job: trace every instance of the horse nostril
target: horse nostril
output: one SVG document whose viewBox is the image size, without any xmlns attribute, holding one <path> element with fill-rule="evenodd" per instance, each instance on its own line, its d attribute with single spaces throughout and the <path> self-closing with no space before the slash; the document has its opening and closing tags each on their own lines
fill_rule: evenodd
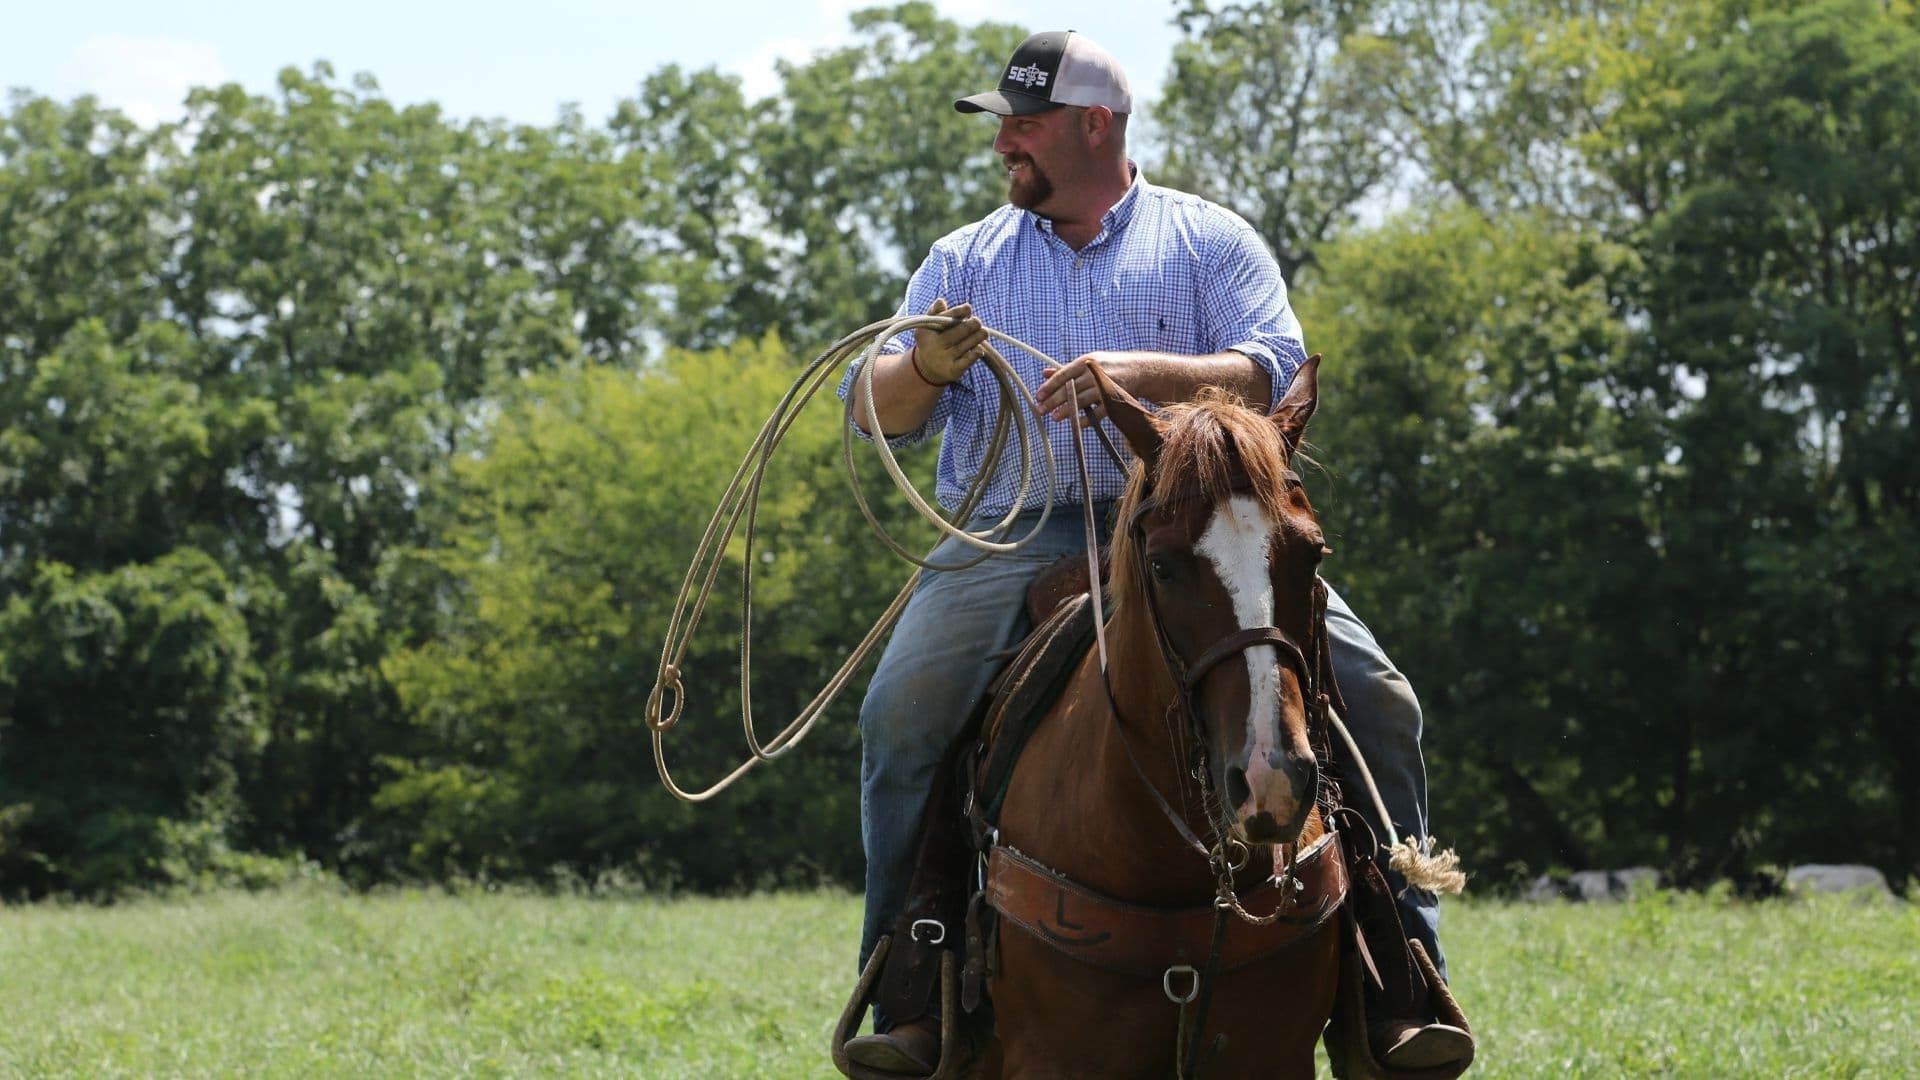
<svg viewBox="0 0 1920 1080">
<path fill-rule="evenodd" d="M 1227 805 L 1231 807 L 1241 807 L 1251 796 L 1251 790 L 1244 770 L 1237 766 L 1229 766 L 1226 777 Z"/>
<path fill-rule="evenodd" d="M 1289 763 L 1291 776 L 1295 779 L 1299 796 L 1303 801 L 1311 801 L 1318 785 L 1318 770 L 1317 761 L 1313 756 L 1292 758 Z"/>
</svg>

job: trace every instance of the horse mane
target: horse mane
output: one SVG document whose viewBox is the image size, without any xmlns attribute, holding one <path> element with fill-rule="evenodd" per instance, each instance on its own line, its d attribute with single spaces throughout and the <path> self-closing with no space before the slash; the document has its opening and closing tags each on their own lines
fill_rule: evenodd
<svg viewBox="0 0 1920 1080">
<path fill-rule="evenodd" d="M 1215 502 L 1228 497 L 1236 471 L 1244 473 L 1252 483 L 1252 492 L 1270 519 L 1281 520 L 1288 492 L 1283 475 L 1289 464 L 1289 452 L 1275 424 L 1265 414 L 1248 407 L 1239 396 L 1221 388 L 1207 387 L 1193 401 L 1164 405 L 1158 417 L 1164 438 L 1150 479 L 1143 468 L 1133 470 L 1118 511 L 1119 523 L 1111 544 L 1110 585 L 1116 611 L 1136 594 L 1134 538 L 1124 526 L 1148 490 L 1168 491 L 1185 484 L 1197 485 L 1202 496 Z"/>
</svg>

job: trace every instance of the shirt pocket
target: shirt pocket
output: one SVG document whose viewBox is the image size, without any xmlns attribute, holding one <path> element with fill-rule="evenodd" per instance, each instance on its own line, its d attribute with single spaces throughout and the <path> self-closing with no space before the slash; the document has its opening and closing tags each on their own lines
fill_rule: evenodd
<svg viewBox="0 0 1920 1080">
<path fill-rule="evenodd" d="M 1122 267 L 1116 271 L 1110 283 L 1108 310 L 1116 314 L 1114 321 L 1117 335 L 1122 339 L 1110 347 L 1122 350 L 1159 351 L 1181 354 L 1195 354 L 1210 351 L 1201 347 L 1193 286 L 1166 275 L 1164 268 L 1157 267 Z"/>
</svg>

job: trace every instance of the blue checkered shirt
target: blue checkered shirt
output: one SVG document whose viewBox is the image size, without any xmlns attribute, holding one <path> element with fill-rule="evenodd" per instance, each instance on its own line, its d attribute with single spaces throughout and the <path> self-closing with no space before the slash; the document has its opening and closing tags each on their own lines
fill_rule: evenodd
<svg viewBox="0 0 1920 1080">
<path fill-rule="evenodd" d="M 1127 193 L 1102 217 L 1103 230 L 1078 253 L 1053 232 L 1050 220 L 1009 205 L 938 240 L 910 282 L 899 315 L 924 313 L 938 297 L 953 305 L 969 301 L 985 325 L 1027 343 L 1063 364 L 1091 352 L 1111 350 L 1206 355 L 1231 350 L 1247 355 L 1269 373 L 1273 402 L 1279 401 L 1305 356 L 1303 339 L 1278 266 L 1256 232 L 1240 216 L 1196 196 L 1146 183 L 1137 174 Z M 948 509 L 956 508 L 979 473 L 999 405 L 998 384 L 985 364 L 976 364 L 942 393 L 928 420 L 915 431 L 889 439 L 890 447 L 915 445 L 942 433 L 935 497 Z M 1081 497 L 1071 423 L 1044 420 L 1055 459 L 1053 502 L 1076 505 Z M 1020 465 L 1017 437 L 1013 432 L 976 514 L 999 516 L 1009 509 L 1019 489 Z M 1126 482 L 1090 430 L 1082 431 L 1095 501 L 1118 499 Z M 994 342 L 1030 389 L 1043 382 L 1043 365 L 1026 351 Z M 1037 448 L 1033 502 L 1047 498 L 1043 459 Z M 905 333 L 884 345 L 883 353 L 903 353 L 912 343 Z M 1126 443 L 1110 423 L 1102 422 L 1115 446 L 1127 456 Z M 852 367 L 838 388 L 843 401 L 852 387 Z M 1031 426 L 1032 413 L 1023 407 L 1018 422 Z"/>
</svg>

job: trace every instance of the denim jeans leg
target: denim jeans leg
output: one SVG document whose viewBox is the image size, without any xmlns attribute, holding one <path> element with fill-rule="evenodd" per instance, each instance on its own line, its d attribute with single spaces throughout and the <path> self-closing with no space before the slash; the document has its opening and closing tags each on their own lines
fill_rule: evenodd
<svg viewBox="0 0 1920 1080">
<path fill-rule="evenodd" d="M 1017 553 L 996 556 L 962 571 L 925 572 L 884 650 L 859 712 L 862 741 L 862 838 L 867 861 L 865 914 L 859 957 L 863 968 L 878 939 L 898 913 L 911 881 L 918 825 L 936 768 L 1004 659 L 995 656 L 1012 646 L 1025 624 L 1023 601 L 1026 587 L 1045 566 L 1061 556 L 1085 550 L 1080 518 L 1068 507 L 1056 512 L 1038 537 Z M 949 564 L 963 561 L 975 550 L 951 538 L 940 545 L 930 561 Z M 1015 527 L 1014 536 L 1023 535 L 1031 521 Z"/>
<path fill-rule="evenodd" d="M 1419 843 L 1428 835 L 1426 775 L 1420 744 L 1423 721 L 1420 704 L 1405 676 L 1393 665 L 1370 631 L 1329 585 L 1327 617 L 1335 675 L 1348 709 L 1346 724 L 1367 763 L 1399 838 Z M 1439 906 L 1433 893 L 1406 887 L 1404 879 L 1387 868 L 1383 852 L 1376 859 L 1396 892 L 1401 921 L 1409 936 L 1420 940 L 1444 978 L 1447 967 L 1438 942 Z M 1358 776 L 1349 778 L 1346 801 L 1357 809 L 1385 843 L 1386 835 L 1371 799 L 1358 789 Z"/>
</svg>

